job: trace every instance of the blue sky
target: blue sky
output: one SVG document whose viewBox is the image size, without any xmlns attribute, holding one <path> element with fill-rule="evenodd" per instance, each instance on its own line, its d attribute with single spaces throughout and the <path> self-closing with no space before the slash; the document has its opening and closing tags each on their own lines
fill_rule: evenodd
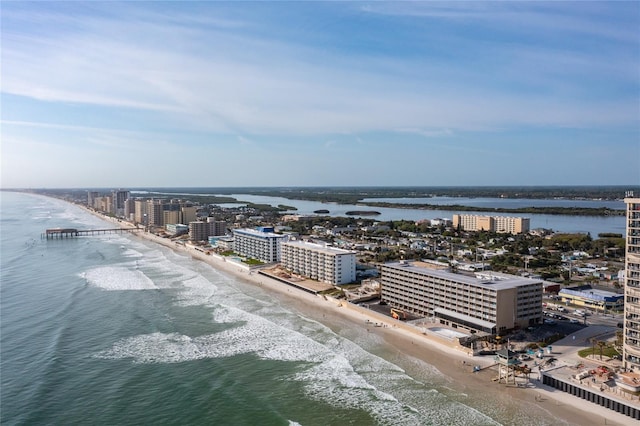
<svg viewBox="0 0 640 426">
<path fill-rule="evenodd" d="M 640 185 L 640 2 L 201 2 L 3 2 L 1 12 L 1 184 L 3 188 L 48 187 L 415 185 Z"/>
</svg>

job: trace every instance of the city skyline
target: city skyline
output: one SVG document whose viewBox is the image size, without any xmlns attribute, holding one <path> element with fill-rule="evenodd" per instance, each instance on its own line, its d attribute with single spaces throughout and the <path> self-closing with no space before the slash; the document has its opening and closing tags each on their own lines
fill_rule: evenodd
<svg viewBox="0 0 640 426">
<path fill-rule="evenodd" d="M 6 3 L 2 6 L 2 138 L 2 188 L 63 187 L 293 186 L 622 185 L 640 183 L 640 4 L 636 2 L 416 2 L 187 2 L 89 2 Z"/>
</svg>

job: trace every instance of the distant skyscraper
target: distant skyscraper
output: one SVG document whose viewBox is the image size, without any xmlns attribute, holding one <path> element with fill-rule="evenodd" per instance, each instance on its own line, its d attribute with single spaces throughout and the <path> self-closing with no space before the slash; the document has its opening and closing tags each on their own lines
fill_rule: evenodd
<svg viewBox="0 0 640 426">
<path fill-rule="evenodd" d="M 163 207 L 164 200 L 148 200 L 147 205 L 148 225 L 151 226 L 164 227 L 164 205 Z"/>
<path fill-rule="evenodd" d="M 130 198 L 130 192 L 126 190 L 112 190 L 112 200 L 113 206 L 111 210 L 118 217 L 124 217 L 125 215 L 124 211 L 125 207 L 125 201 Z"/>
<path fill-rule="evenodd" d="M 94 191 L 88 191 L 87 194 L 87 205 L 92 208 L 95 208 L 95 200 L 99 197 L 99 193 Z"/>
<path fill-rule="evenodd" d="M 135 200 L 135 205 L 134 222 L 140 224 L 147 225 L 147 211 L 148 213 L 147 204 L 147 200 Z"/>
<path fill-rule="evenodd" d="M 134 220 L 135 212 L 135 200 L 132 198 L 128 198 L 125 202 L 124 211 L 124 215 L 125 219 L 129 221 Z"/>
<path fill-rule="evenodd" d="M 626 208 L 626 242 L 625 265 L 625 286 L 624 322 L 623 361 L 625 368 L 640 372 L 640 198 L 625 198 Z"/>
<path fill-rule="evenodd" d="M 182 218 L 181 222 L 182 224 L 186 224 L 188 225 L 189 223 L 197 220 L 197 207 L 195 206 L 182 206 L 181 208 L 182 214 Z"/>
</svg>

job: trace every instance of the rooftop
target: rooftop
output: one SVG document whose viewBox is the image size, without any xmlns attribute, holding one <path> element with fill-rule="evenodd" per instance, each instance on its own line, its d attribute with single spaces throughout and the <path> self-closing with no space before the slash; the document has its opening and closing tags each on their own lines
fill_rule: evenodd
<svg viewBox="0 0 640 426">
<path fill-rule="evenodd" d="M 314 251 L 325 253 L 333 255 L 338 254 L 354 254 L 357 252 L 342 249 L 331 246 L 322 245 L 322 244 L 313 243 L 302 241 L 296 240 L 298 241 L 289 241 L 283 244 L 307 249 Z"/>
<path fill-rule="evenodd" d="M 382 268 L 404 269 L 414 273 L 477 287 L 483 287 L 497 290 L 501 290 L 527 286 L 534 284 L 542 284 L 542 281 L 529 278 L 512 275 L 494 273 L 489 271 L 482 273 L 478 273 L 474 276 L 464 275 L 442 270 L 434 269 L 423 266 L 419 263 L 403 261 L 384 264 Z"/>
</svg>

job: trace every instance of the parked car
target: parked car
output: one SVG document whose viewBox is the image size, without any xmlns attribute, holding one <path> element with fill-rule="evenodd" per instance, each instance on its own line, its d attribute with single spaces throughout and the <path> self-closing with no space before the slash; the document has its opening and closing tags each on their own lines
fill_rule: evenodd
<svg viewBox="0 0 640 426">
<path fill-rule="evenodd" d="M 577 319 L 573 318 L 571 320 L 570 318 L 570 323 L 574 324 L 578 324 L 581 322 Z"/>
</svg>

